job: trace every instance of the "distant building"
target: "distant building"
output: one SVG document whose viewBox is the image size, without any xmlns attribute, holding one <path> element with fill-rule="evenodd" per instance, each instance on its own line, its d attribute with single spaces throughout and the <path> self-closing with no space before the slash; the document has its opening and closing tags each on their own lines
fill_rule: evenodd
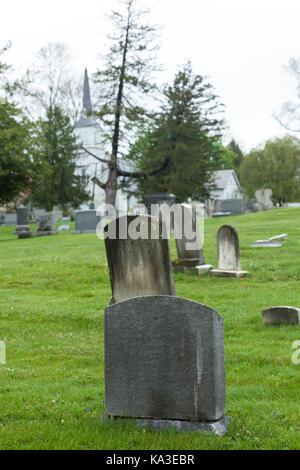
<svg viewBox="0 0 300 470">
<path fill-rule="evenodd" d="M 84 146 L 96 146 L 88 149 L 95 155 L 102 158 L 107 158 L 101 148 L 101 129 L 99 124 L 91 114 L 92 107 L 89 82 L 87 70 L 85 68 L 83 90 L 83 104 L 81 114 L 79 119 L 75 125 L 75 133 L 80 144 Z M 105 199 L 105 193 L 103 189 L 93 183 L 91 180 L 95 175 L 101 182 L 106 182 L 108 172 L 106 164 L 99 161 L 91 155 L 90 155 L 82 149 L 77 171 L 88 179 L 87 188 L 90 194 L 90 199 L 89 203 L 93 202 L 96 209 Z M 134 188 L 130 188 L 128 191 L 118 190 L 116 206 L 120 213 L 127 213 L 129 209 L 137 203 L 137 200 L 133 194 Z M 121 169 L 131 171 L 126 166 L 126 162 L 122 162 Z M 88 207 L 88 203 L 80 208 L 84 209 Z"/>
<path fill-rule="evenodd" d="M 238 199 L 242 199 L 243 197 L 241 190 L 241 186 L 235 171 L 231 169 L 232 170 L 219 170 L 214 173 L 213 183 L 216 187 L 210 193 L 210 198 L 217 200 Z"/>
</svg>

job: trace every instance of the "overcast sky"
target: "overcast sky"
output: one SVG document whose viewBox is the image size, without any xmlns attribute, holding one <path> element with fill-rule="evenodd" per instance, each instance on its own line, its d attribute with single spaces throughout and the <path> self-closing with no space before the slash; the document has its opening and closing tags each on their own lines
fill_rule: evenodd
<svg viewBox="0 0 300 470">
<path fill-rule="evenodd" d="M 283 69 L 291 57 L 300 58 L 300 0 L 143 0 L 150 9 L 153 22 L 163 26 L 158 61 L 164 64 L 163 81 L 172 82 L 176 69 L 190 59 L 195 73 L 207 76 L 226 107 L 226 119 L 231 129 L 226 138 L 235 137 L 246 151 L 268 139 L 285 133 L 272 116 L 281 106 L 284 101 L 293 100 L 296 94 L 294 79 Z M 99 64 L 98 54 L 105 53 L 105 41 L 108 25 L 102 14 L 116 4 L 118 0 L 10 0 L 1 4 L 0 47 L 4 46 L 8 40 L 12 41 L 12 47 L 6 58 L 15 68 L 28 66 L 32 61 L 36 52 L 49 42 L 60 41 L 67 43 L 73 48 L 77 71 L 81 73 L 86 66 L 91 76 Z"/>
</svg>

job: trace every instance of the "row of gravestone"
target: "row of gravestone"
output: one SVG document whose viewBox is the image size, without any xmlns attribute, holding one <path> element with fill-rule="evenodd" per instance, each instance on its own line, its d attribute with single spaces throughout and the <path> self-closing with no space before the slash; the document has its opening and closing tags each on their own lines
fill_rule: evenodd
<svg viewBox="0 0 300 470">
<path fill-rule="evenodd" d="M 105 227 L 105 243 L 112 293 L 110 304 L 105 310 L 105 419 L 134 418 L 142 426 L 158 429 L 171 427 L 179 430 L 206 431 L 221 435 L 226 433 L 229 420 L 225 415 L 226 401 L 224 340 L 224 320 L 215 310 L 203 304 L 176 296 L 168 243 L 168 239 L 163 237 L 163 225 L 158 219 L 145 215 L 141 216 L 127 216 L 115 219 Z M 219 264 L 223 263 L 225 268 L 240 269 L 237 232 L 231 227 L 225 226 L 218 230 Z M 300 310 L 292 307 L 275 307 L 263 311 L 263 324 L 291 323 L 300 325 Z M 130 227 L 138 221 L 146 230 L 140 228 L 141 232 L 156 233 L 156 238 L 131 237 Z M 187 254 L 184 245 L 180 244 L 178 251 L 189 260 L 195 259 L 204 261 L 202 250 Z M 233 252 L 226 256 L 226 249 Z M 233 257 L 236 264 L 232 266 L 232 262 Z"/>
</svg>

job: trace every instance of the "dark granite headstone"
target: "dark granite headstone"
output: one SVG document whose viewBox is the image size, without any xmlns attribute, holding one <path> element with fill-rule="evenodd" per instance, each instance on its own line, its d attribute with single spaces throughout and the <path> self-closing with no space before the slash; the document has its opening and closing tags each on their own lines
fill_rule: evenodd
<svg viewBox="0 0 300 470">
<path fill-rule="evenodd" d="M 237 199 L 239 198 L 235 199 L 229 199 L 221 200 L 221 212 L 230 212 L 230 215 L 238 215 L 244 213 L 244 204 L 243 199 Z"/>
<path fill-rule="evenodd" d="M 147 209 L 149 215 L 151 215 L 151 205 L 154 204 L 161 204 L 165 202 L 170 203 L 168 204 L 172 205 L 176 203 L 176 196 L 165 192 L 166 193 L 148 193 L 144 194 L 144 202 Z"/>
<path fill-rule="evenodd" d="M 120 217 L 114 220 L 107 225 L 104 230 L 106 238 L 105 243 L 109 269 L 112 292 L 112 302 L 118 302 L 133 297 L 143 295 L 175 295 L 175 291 L 172 273 L 168 243 L 167 239 L 162 238 L 162 224 L 156 219 L 147 215 Z M 132 234 L 131 230 L 135 232 L 135 224 L 141 221 L 141 227 L 136 228 L 141 230 L 146 238 L 142 238 L 132 239 Z M 157 239 L 151 239 L 151 232 L 157 235 Z"/>
<path fill-rule="evenodd" d="M 193 301 L 171 296 L 146 296 L 133 298 L 110 306 L 105 309 L 105 392 L 106 414 L 110 416 L 146 418 L 157 420 L 179 420 L 197 422 L 215 422 L 224 418 L 226 401 L 225 396 L 224 322 L 223 318 L 211 308 Z"/>
<path fill-rule="evenodd" d="M 81 211 L 76 211 L 75 214 L 75 231 L 72 233 L 96 233 L 96 230 L 97 226 L 101 219 L 102 218 L 98 215 L 96 210 L 85 210 Z"/>
<path fill-rule="evenodd" d="M 20 206 L 20 207 L 16 209 L 17 217 L 17 225 L 25 226 L 28 225 L 28 208 L 23 206 Z"/>
<path fill-rule="evenodd" d="M 281 324 L 298 325 L 300 324 L 300 309 L 295 307 L 285 306 L 277 306 L 263 310 L 262 315 L 263 324 L 268 324 L 277 325 Z"/>
</svg>

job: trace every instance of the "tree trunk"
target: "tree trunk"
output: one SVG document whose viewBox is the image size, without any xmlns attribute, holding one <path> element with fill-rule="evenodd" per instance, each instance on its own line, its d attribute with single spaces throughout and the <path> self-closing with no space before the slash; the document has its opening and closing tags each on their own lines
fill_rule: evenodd
<svg viewBox="0 0 300 470">
<path fill-rule="evenodd" d="M 113 168 L 109 170 L 108 180 L 107 181 L 105 190 L 106 194 L 106 204 L 109 204 L 115 206 L 118 187 L 118 175 L 116 167 L 113 167 Z"/>
</svg>

